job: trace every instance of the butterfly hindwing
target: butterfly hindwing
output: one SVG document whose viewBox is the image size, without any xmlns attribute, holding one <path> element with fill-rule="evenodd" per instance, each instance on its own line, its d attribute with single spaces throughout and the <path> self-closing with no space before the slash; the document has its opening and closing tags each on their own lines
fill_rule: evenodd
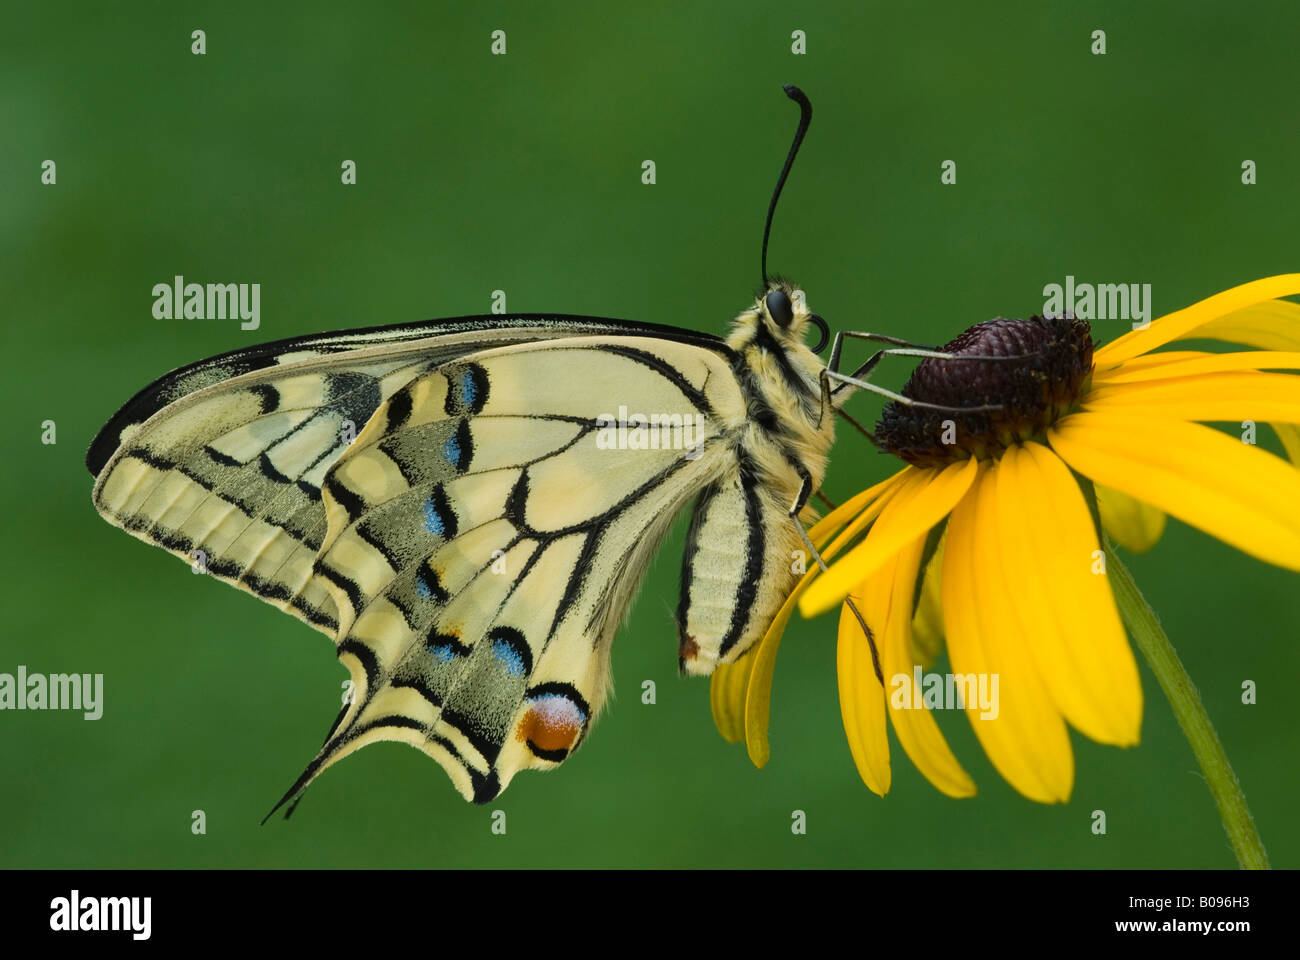
<svg viewBox="0 0 1300 960">
<path fill-rule="evenodd" d="M 689 344 L 656 342 L 653 349 L 628 337 L 593 337 L 516 346 L 475 353 L 412 380 L 389 398 L 323 481 L 329 527 L 315 567 L 339 610 L 339 653 L 355 679 L 356 699 L 290 797 L 333 761 L 378 738 L 416 744 L 444 766 L 462 795 L 481 802 L 496 795 L 521 768 L 555 766 L 578 745 L 607 696 L 610 646 L 651 554 L 679 509 L 713 479 L 735 466 L 734 435 L 745 423 L 745 402 L 724 354 Z M 608 448 L 620 408 L 691 418 L 694 448 Z"/>
</svg>

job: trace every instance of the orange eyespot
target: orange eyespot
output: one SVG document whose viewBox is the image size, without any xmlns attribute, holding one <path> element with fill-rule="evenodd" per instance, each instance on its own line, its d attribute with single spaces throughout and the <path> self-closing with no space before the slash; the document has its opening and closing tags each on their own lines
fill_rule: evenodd
<svg viewBox="0 0 1300 960">
<path fill-rule="evenodd" d="M 524 742 L 541 758 L 558 761 L 562 760 L 576 745 L 587 723 L 588 713 L 574 698 L 564 693 L 546 692 L 529 698 L 529 708 L 519 723 L 516 733 L 517 739 Z"/>
</svg>

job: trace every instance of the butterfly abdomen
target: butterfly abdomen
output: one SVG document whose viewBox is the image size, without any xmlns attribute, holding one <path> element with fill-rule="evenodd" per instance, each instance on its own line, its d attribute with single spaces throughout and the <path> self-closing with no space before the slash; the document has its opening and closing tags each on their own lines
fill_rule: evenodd
<svg viewBox="0 0 1300 960">
<path fill-rule="evenodd" d="M 693 512 L 683 564 L 678 614 L 680 670 L 688 674 L 710 674 L 719 663 L 732 661 L 763 635 L 794 581 L 789 553 L 798 546 L 798 534 L 787 514 L 764 487 L 753 462 L 742 456 L 733 470 L 702 492 Z"/>
</svg>

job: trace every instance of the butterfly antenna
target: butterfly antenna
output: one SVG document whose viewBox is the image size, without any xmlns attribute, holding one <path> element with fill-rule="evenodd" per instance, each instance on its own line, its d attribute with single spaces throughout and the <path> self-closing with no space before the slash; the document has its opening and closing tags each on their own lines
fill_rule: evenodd
<svg viewBox="0 0 1300 960">
<path fill-rule="evenodd" d="M 776 206 L 789 172 L 811 121 L 812 109 L 810 102 L 804 93 L 794 85 L 788 84 L 782 87 L 787 96 L 799 104 L 801 111 L 801 117 L 785 163 L 778 180 L 769 205 L 763 237 L 761 261 L 762 277 L 761 288 L 766 288 L 768 275 L 766 268 L 766 259 L 769 236 Z"/>
</svg>

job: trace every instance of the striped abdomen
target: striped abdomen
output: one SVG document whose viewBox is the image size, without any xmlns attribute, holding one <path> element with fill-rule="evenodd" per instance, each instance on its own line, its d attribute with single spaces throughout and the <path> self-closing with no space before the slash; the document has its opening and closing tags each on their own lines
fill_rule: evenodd
<svg viewBox="0 0 1300 960">
<path fill-rule="evenodd" d="M 792 571 L 792 554 L 799 550 L 800 539 L 787 510 L 775 503 L 770 491 L 765 491 L 751 468 L 742 463 L 701 493 L 693 513 L 684 556 L 678 615 L 680 668 L 687 674 L 710 674 L 719 662 L 730 662 L 761 638 L 797 578 Z"/>
</svg>

